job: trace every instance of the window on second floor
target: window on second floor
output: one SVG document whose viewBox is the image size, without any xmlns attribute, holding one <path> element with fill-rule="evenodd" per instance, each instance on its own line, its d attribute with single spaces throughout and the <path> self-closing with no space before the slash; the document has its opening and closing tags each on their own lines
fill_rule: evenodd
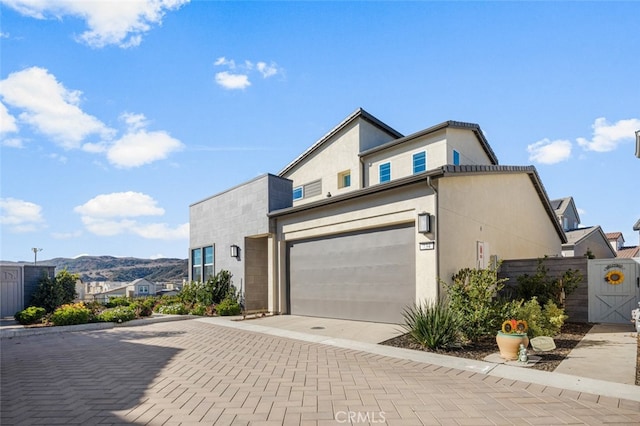
<svg viewBox="0 0 640 426">
<path fill-rule="evenodd" d="M 384 163 L 379 166 L 379 183 L 388 182 L 391 180 L 391 163 L 387 162 L 389 163 Z"/>
<path fill-rule="evenodd" d="M 453 164 L 455 165 L 459 165 L 460 163 L 460 155 L 458 151 L 454 150 L 453 151 Z"/>
<path fill-rule="evenodd" d="M 348 170 L 342 172 L 338 174 L 338 188 L 341 188 L 350 187 L 351 183 L 351 177 L 350 170 Z"/>
<path fill-rule="evenodd" d="M 138 288 L 138 293 L 141 294 L 149 294 L 149 286 L 147 285 L 140 285 Z"/>
<path fill-rule="evenodd" d="M 413 154 L 413 173 L 415 174 L 426 171 L 426 153 L 427 152 L 424 151 Z"/>
<path fill-rule="evenodd" d="M 293 198 L 294 202 L 296 200 L 302 199 L 304 195 L 303 187 L 301 186 L 300 186 L 293 189 Z"/>
</svg>

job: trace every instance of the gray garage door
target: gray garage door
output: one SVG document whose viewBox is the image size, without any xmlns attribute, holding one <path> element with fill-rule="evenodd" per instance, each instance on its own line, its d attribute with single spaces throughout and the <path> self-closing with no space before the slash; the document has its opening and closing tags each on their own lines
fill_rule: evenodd
<svg viewBox="0 0 640 426">
<path fill-rule="evenodd" d="M 289 296 L 290 312 L 295 315 L 301 315 L 393 323 L 402 323 L 402 309 L 415 302 L 415 227 L 411 226 L 378 229 L 366 232 L 343 234 L 326 238 L 292 242 L 288 244 Z"/>
</svg>

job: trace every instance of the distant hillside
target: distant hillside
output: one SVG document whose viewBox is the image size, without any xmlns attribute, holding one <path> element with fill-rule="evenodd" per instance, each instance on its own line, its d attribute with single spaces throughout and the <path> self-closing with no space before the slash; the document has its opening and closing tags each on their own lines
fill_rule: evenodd
<svg viewBox="0 0 640 426">
<path fill-rule="evenodd" d="M 188 277 L 188 259 L 153 259 L 121 258 L 109 256 L 83 256 L 74 259 L 66 258 L 57 258 L 41 261 L 37 263 L 56 266 L 56 273 L 66 268 L 70 273 L 79 274 L 83 282 L 100 281 L 111 281 L 128 282 L 142 277 L 153 282 L 181 282 Z"/>
</svg>

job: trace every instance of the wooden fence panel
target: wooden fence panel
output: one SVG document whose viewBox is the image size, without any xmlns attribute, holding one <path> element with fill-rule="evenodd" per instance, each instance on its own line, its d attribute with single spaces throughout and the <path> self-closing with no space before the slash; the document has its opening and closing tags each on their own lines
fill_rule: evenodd
<svg viewBox="0 0 640 426">
<path fill-rule="evenodd" d="M 575 270 L 579 270 L 582 276 L 582 280 L 574 291 L 566 297 L 565 304 L 565 312 L 569 317 L 567 321 L 588 323 L 588 259 L 585 257 L 560 257 L 558 258 L 547 258 L 543 259 L 543 265 L 548 268 L 548 276 L 553 277 L 559 277 L 569 269 Z M 525 274 L 532 275 L 536 274 L 538 263 L 538 259 L 520 259 L 516 260 L 506 260 L 502 261 L 499 273 L 499 278 L 507 278 L 510 280 L 505 284 L 505 288 L 517 285 L 517 277 Z"/>
</svg>

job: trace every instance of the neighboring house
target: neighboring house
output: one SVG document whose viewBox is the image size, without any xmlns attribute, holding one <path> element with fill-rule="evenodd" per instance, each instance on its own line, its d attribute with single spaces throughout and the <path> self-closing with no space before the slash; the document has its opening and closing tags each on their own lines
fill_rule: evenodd
<svg viewBox="0 0 640 426">
<path fill-rule="evenodd" d="M 616 253 L 600 226 L 591 226 L 571 230 L 565 232 L 568 241 L 562 245 L 562 257 L 580 257 L 587 256 L 591 258 L 612 258 L 616 257 Z"/>
<path fill-rule="evenodd" d="M 562 257 L 577 257 L 588 256 L 594 258 L 611 258 L 616 256 L 615 252 L 610 246 L 609 240 L 603 231 L 600 226 L 580 227 L 580 218 L 573 197 L 563 197 L 565 198 L 555 199 L 550 201 L 551 205 L 554 210 L 555 214 L 565 233 L 567 240 L 562 246 Z"/>
<path fill-rule="evenodd" d="M 551 205 L 555 212 L 557 218 L 565 232 L 568 231 L 579 228 L 580 220 L 578 212 L 573 197 L 565 197 L 565 198 L 550 200 Z"/>
<path fill-rule="evenodd" d="M 108 302 L 110 298 L 117 297 L 136 297 L 155 296 L 162 287 L 163 286 L 158 285 L 143 278 L 137 279 L 128 284 L 123 285 L 118 287 L 93 294 L 94 300 L 103 303 Z"/>
<path fill-rule="evenodd" d="M 133 289 L 134 297 L 142 297 L 156 295 L 157 291 L 162 289 L 162 286 L 160 286 L 143 278 L 134 280 L 130 285 Z"/>
<path fill-rule="evenodd" d="M 402 322 L 402 310 L 413 303 L 438 299 L 444 292 L 440 278 L 448 282 L 452 274 L 465 267 L 484 267 L 500 259 L 559 256 L 566 239 L 535 168 L 531 166 L 501 166 L 477 124 L 448 121 L 408 136 L 402 135 L 359 108 L 282 170 L 278 176 L 267 174 L 190 205 L 190 280 L 202 280 L 223 269 L 232 272 L 234 284 L 244 292 L 246 309 L 267 309 L 272 312 L 394 323 Z"/>
<path fill-rule="evenodd" d="M 0 265 L 0 318 L 5 317 L 12 317 L 15 313 L 28 307 L 33 294 L 39 286 L 40 279 L 44 276 L 51 278 L 55 277 L 55 266 L 35 265 L 12 262 L 2 262 Z"/>
<path fill-rule="evenodd" d="M 616 257 L 623 258 L 631 258 L 640 257 L 640 246 L 629 246 L 627 247 L 624 245 L 625 241 L 622 232 L 614 232 L 612 233 L 607 233 L 606 235 L 612 247 L 616 253 Z"/>
<path fill-rule="evenodd" d="M 129 285 L 123 285 L 123 286 L 115 288 L 98 293 L 93 294 L 94 300 L 100 303 L 105 304 L 112 298 L 119 297 L 133 297 L 133 288 Z"/>
</svg>

